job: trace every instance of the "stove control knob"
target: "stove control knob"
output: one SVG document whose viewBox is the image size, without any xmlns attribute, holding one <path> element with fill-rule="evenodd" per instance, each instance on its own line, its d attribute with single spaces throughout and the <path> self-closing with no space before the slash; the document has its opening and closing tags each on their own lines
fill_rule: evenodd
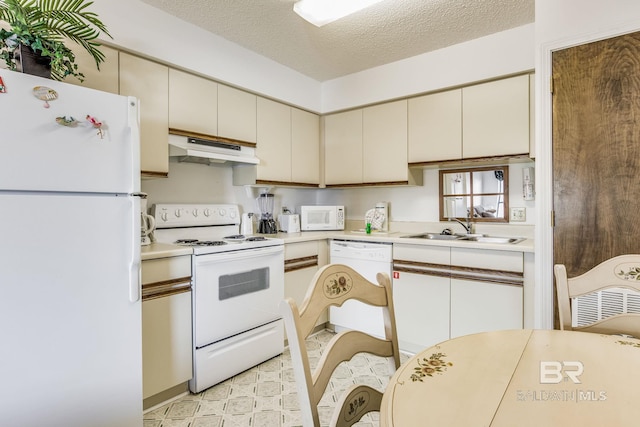
<svg viewBox="0 0 640 427">
<path fill-rule="evenodd" d="M 182 214 L 182 210 L 180 209 L 176 209 L 175 212 L 175 216 L 178 218 L 180 218 Z"/>
<path fill-rule="evenodd" d="M 203 213 L 205 213 L 203 214 L 207 217 L 209 217 L 211 213 L 210 209 L 206 208 Z"/>
<path fill-rule="evenodd" d="M 167 221 L 168 219 L 168 213 L 165 211 L 164 210 L 161 214 L 161 218 L 163 221 Z"/>
<path fill-rule="evenodd" d="M 198 217 L 198 211 L 197 209 L 193 209 L 192 214 L 194 217 Z"/>
<path fill-rule="evenodd" d="M 224 217 L 226 214 L 226 212 L 224 208 L 221 208 L 219 211 L 219 215 L 222 217 Z"/>
</svg>

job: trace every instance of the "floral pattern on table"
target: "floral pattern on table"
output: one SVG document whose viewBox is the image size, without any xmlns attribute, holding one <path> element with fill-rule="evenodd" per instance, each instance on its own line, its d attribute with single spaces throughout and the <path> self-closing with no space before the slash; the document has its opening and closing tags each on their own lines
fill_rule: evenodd
<svg viewBox="0 0 640 427">
<path fill-rule="evenodd" d="M 416 360 L 418 366 L 414 368 L 414 372 L 409 378 L 414 382 L 418 381 L 423 382 L 423 378 L 428 377 L 432 377 L 436 374 L 440 375 L 447 371 L 449 367 L 453 367 L 453 363 L 445 360 L 446 354 L 438 352 L 433 354 L 427 358 L 427 357 L 420 358 Z"/>
<path fill-rule="evenodd" d="M 636 348 L 640 348 L 640 342 L 628 341 L 617 341 L 615 342 L 622 345 L 631 346 Z"/>
</svg>

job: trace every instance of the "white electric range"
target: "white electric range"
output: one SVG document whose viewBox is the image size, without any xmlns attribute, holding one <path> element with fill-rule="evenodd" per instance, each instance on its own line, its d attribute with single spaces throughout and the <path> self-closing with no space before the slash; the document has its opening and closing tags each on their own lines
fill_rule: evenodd
<svg viewBox="0 0 640 427">
<path fill-rule="evenodd" d="M 284 351 L 284 329 L 278 306 L 284 298 L 284 240 L 260 235 L 244 236 L 239 234 L 240 215 L 238 205 L 204 204 L 156 204 L 151 208 L 156 224 L 154 235 L 157 242 L 184 245 L 192 248 L 193 357 L 194 375 L 189 385 L 192 392 L 197 393 L 279 354 Z"/>
</svg>

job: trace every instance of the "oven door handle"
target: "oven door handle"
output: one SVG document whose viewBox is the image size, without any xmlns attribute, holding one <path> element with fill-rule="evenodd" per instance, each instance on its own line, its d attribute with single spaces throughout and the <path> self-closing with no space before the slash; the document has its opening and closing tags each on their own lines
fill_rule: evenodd
<svg viewBox="0 0 640 427">
<path fill-rule="evenodd" d="M 196 258 L 196 263 L 205 262 L 216 260 L 214 262 L 234 260 L 248 259 L 272 255 L 276 255 L 280 253 L 284 254 L 284 248 L 281 244 L 277 246 L 264 247 L 231 251 L 227 252 L 209 254 L 197 255 Z"/>
</svg>

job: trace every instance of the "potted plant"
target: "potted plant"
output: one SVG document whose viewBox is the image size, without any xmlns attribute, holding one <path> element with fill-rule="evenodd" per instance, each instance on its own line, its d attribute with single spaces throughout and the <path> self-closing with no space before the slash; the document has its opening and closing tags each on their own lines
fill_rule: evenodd
<svg viewBox="0 0 640 427">
<path fill-rule="evenodd" d="M 0 20 L 8 24 L 10 28 L 1 28 L 5 25 L 0 21 L 0 58 L 4 59 L 9 69 L 16 70 L 19 64 L 22 72 L 39 75 L 61 81 L 70 74 L 83 81 L 84 76 L 78 69 L 73 51 L 63 43 L 69 40 L 74 41 L 88 51 L 95 60 L 97 68 L 105 58 L 98 48 L 101 44 L 96 41 L 101 32 L 111 37 L 104 24 L 100 21 L 95 13 L 85 10 L 94 2 L 82 0 L 0 0 Z M 49 68 L 51 71 L 38 71 L 32 72 L 27 69 L 33 62 L 38 62 L 40 67 Z"/>
</svg>

